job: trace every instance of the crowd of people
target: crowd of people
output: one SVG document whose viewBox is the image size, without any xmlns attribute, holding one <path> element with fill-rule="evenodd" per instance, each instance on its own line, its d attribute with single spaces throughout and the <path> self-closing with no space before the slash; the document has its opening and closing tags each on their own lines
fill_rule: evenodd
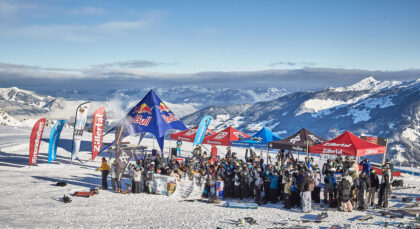
<svg viewBox="0 0 420 229">
<path fill-rule="evenodd" d="M 154 157 L 148 155 L 128 166 L 130 184 L 127 192 L 139 193 L 144 192 L 153 193 L 153 174 L 159 174 L 188 179 L 198 178 L 205 186 L 203 197 L 209 198 L 209 202 L 220 202 L 219 198 L 228 199 L 236 199 L 240 201 L 255 201 L 259 206 L 269 203 L 275 204 L 282 202 L 287 210 L 298 206 L 304 212 L 311 212 L 313 203 L 321 203 L 321 195 L 323 202 L 332 208 L 337 208 L 342 211 L 352 211 L 354 207 L 362 211 L 367 209 L 369 205 L 387 209 L 393 170 L 392 164 L 387 159 L 382 168 L 382 175 L 380 179 L 368 160 L 364 159 L 359 163 L 347 156 L 343 158 L 339 156 L 334 160 L 328 159 L 321 167 L 311 158 L 306 157 L 304 161 L 297 160 L 292 153 L 280 150 L 274 159 L 268 158 L 267 163 L 252 150 L 246 150 L 245 158 L 241 159 L 228 147 L 224 157 L 213 157 L 202 151 L 199 145 L 192 151 L 192 156 L 177 160 L 177 155 L 172 155 L 166 158 L 162 157 L 158 154 Z M 104 157 L 102 164 L 98 170 L 102 171 L 103 189 L 108 189 L 107 180 L 108 172 L 110 171 L 113 192 L 121 192 L 121 182 L 116 175 L 116 164 L 114 160 L 110 167 Z M 363 166 L 363 170 L 359 172 L 359 165 Z M 378 200 L 376 205 L 376 195 Z"/>
</svg>

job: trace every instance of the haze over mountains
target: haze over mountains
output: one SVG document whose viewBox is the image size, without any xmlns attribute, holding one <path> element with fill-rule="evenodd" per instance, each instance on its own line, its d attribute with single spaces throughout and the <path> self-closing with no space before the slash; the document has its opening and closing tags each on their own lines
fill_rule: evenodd
<svg viewBox="0 0 420 229">
<path fill-rule="evenodd" d="M 348 129 L 358 135 L 363 134 L 390 138 L 388 154 L 395 156 L 399 151 L 406 162 L 420 161 L 420 79 L 412 81 L 379 81 L 372 77 L 368 77 L 350 86 L 334 88 L 330 87 L 322 90 L 301 92 L 292 92 L 279 88 L 251 89 L 213 89 L 201 87 L 188 87 L 154 88 L 157 93 L 177 115 L 183 119 L 184 123 L 191 126 L 197 124 L 205 114 L 215 117 L 210 126 L 217 131 L 231 125 L 247 133 L 253 133 L 263 126 L 270 128 L 280 136 L 285 137 L 290 135 L 304 127 L 325 138 L 333 138 Z M 43 115 L 53 120 L 62 119 L 67 119 L 70 124 L 73 120 L 75 110 L 80 101 L 93 100 L 90 115 L 96 107 L 106 106 L 110 122 L 117 121 L 136 103 L 145 95 L 150 88 L 145 88 L 132 90 L 122 89 L 109 91 L 69 90 L 64 89 L 48 90 L 42 90 L 38 93 L 13 87 L 0 89 L 0 123 L 4 125 L 31 127 L 35 119 Z"/>
</svg>

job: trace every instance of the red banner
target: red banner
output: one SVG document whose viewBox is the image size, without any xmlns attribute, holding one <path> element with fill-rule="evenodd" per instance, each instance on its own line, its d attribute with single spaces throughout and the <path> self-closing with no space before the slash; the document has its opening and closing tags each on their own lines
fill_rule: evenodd
<svg viewBox="0 0 420 229">
<path fill-rule="evenodd" d="M 105 109 L 105 107 L 101 107 L 94 112 L 93 120 L 92 137 L 92 159 L 93 161 L 98 154 L 102 146 L 103 138 L 104 125 L 106 116 Z"/>
<path fill-rule="evenodd" d="M 46 120 L 46 118 L 42 118 L 36 122 L 32 130 L 31 136 L 30 139 L 29 158 L 29 165 L 36 164 L 37 158 L 39 154 L 40 143 L 41 143 L 43 132 L 45 126 Z"/>
</svg>

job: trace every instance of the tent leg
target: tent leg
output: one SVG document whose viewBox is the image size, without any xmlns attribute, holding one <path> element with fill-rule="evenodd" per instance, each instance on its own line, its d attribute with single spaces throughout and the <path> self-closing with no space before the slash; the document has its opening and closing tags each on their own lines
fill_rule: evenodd
<svg viewBox="0 0 420 229">
<path fill-rule="evenodd" d="M 385 164 L 386 157 L 387 151 L 388 139 L 386 142 L 385 151 L 383 155 L 382 164 L 382 165 Z"/>
</svg>

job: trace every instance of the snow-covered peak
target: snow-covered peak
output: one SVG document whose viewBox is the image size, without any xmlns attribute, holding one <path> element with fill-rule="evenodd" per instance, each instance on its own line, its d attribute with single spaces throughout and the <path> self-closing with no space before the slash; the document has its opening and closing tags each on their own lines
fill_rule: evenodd
<svg viewBox="0 0 420 229">
<path fill-rule="evenodd" d="M 332 90 L 339 92 L 350 91 L 366 91 L 364 90 L 372 91 L 376 91 L 392 87 L 398 85 L 399 85 L 403 82 L 397 81 L 379 81 L 374 78 L 375 77 L 370 76 L 350 86 L 343 87 L 339 87 Z"/>
</svg>

